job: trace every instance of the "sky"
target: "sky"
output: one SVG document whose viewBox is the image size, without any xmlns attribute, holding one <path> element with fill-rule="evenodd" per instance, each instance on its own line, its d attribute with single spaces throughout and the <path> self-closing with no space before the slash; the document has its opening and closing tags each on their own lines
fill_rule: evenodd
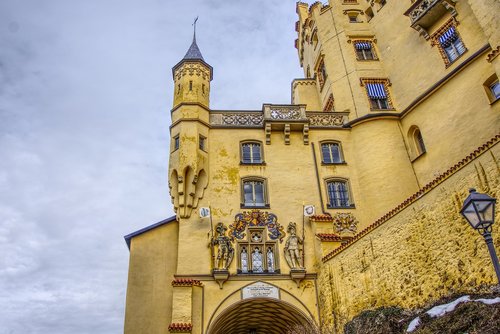
<svg viewBox="0 0 500 334">
<path fill-rule="evenodd" d="M 192 22 L 197 15 L 197 41 L 204 58 L 214 69 L 211 93 L 211 109 L 260 109 L 263 103 L 290 103 L 290 87 L 292 79 L 304 76 L 294 47 L 296 14 L 295 1 L 285 0 L 184 0 L 0 0 L 0 333 L 121 333 L 123 329 L 129 253 L 123 236 L 173 215 L 167 180 L 170 114 L 173 88 L 171 68 L 184 56 L 192 41 Z"/>
</svg>

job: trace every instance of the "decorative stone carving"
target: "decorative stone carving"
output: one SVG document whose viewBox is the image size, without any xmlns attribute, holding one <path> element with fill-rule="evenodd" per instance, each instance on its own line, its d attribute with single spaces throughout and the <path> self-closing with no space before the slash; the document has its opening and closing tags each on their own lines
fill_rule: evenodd
<svg viewBox="0 0 500 334">
<path fill-rule="evenodd" d="M 270 112 L 271 119 L 276 120 L 297 120 L 301 119 L 301 114 L 300 109 L 294 109 L 281 107 L 271 107 Z"/>
<path fill-rule="evenodd" d="M 221 270 L 227 270 L 232 261 L 234 254 L 234 249 L 231 242 L 230 238 L 226 235 L 227 227 L 222 223 L 218 223 L 216 227 L 216 235 L 212 237 L 211 245 L 217 247 L 217 254 L 214 265 L 214 269 Z"/>
<path fill-rule="evenodd" d="M 300 245 L 303 245 L 303 240 L 297 234 L 296 227 L 296 223 L 290 222 L 287 229 L 289 235 L 284 248 L 285 258 L 287 262 L 291 269 L 303 269 L 303 247 Z"/>
<path fill-rule="evenodd" d="M 263 123 L 263 115 L 246 113 L 226 113 L 222 115 L 222 124 L 227 125 L 262 125 Z"/>
<path fill-rule="evenodd" d="M 357 229 L 358 221 L 351 213 L 338 213 L 333 216 L 333 224 L 335 229 L 337 233 L 347 232 L 356 233 Z"/>
<path fill-rule="evenodd" d="M 265 212 L 255 209 L 251 211 L 244 211 L 240 213 L 235 216 L 235 220 L 233 224 L 229 225 L 229 234 L 231 238 L 242 239 L 246 236 L 245 231 L 247 226 L 263 226 L 267 227 L 268 233 L 269 238 L 273 240 L 280 240 L 281 243 L 285 235 L 284 228 L 279 224 L 277 220 L 277 216 L 271 213 Z"/>
<path fill-rule="evenodd" d="M 312 126 L 332 126 L 339 127 L 343 126 L 345 118 L 344 114 L 322 112 L 312 113 L 311 112 L 306 114 L 310 122 L 311 127 Z"/>
<path fill-rule="evenodd" d="M 182 66 L 181 66 L 175 70 L 174 75 L 174 79 L 177 80 L 181 79 L 183 76 L 187 75 L 194 76 L 192 75 L 202 76 L 205 80 L 209 78 L 210 78 L 210 70 L 203 65 L 198 63 L 186 63 Z"/>
</svg>

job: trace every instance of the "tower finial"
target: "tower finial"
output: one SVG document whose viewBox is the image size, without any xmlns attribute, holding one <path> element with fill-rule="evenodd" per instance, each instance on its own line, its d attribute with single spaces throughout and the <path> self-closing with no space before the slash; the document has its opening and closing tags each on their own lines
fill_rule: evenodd
<svg viewBox="0 0 500 334">
<path fill-rule="evenodd" d="M 193 39 L 193 41 L 196 41 L 196 23 L 199 17 L 197 16 L 195 19 L 193 24 L 192 24 L 194 28 Z"/>
</svg>

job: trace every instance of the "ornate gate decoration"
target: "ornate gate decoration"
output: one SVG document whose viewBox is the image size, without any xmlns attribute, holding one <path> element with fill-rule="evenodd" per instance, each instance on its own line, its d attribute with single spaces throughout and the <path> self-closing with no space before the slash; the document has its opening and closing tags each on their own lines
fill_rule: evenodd
<svg viewBox="0 0 500 334">
<path fill-rule="evenodd" d="M 269 238 L 273 240 L 279 240 L 281 244 L 286 234 L 283 227 L 279 224 L 277 220 L 277 216 L 271 213 L 266 212 L 255 209 L 251 211 L 243 211 L 242 213 L 238 213 L 235 217 L 235 220 L 233 224 L 229 225 L 229 235 L 232 240 L 237 239 L 243 239 L 246 235 L 245 231 L 248 225 L 250 227 L 255 226 L 263 226 L 267 227 Z"/>
</svg>

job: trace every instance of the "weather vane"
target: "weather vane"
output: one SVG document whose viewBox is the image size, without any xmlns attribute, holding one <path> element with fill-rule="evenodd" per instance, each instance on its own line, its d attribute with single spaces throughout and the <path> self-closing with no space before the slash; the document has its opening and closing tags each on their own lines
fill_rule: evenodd
<svg viewBox="0 0 500 334">
<path fill-rule="evenodd" d="M 194 20 L 193 24 L 192 25 L 194 28 L 194 38 L 196 34 L 196 23 L 199 17 L 197 16 Z"/>
</svg>

